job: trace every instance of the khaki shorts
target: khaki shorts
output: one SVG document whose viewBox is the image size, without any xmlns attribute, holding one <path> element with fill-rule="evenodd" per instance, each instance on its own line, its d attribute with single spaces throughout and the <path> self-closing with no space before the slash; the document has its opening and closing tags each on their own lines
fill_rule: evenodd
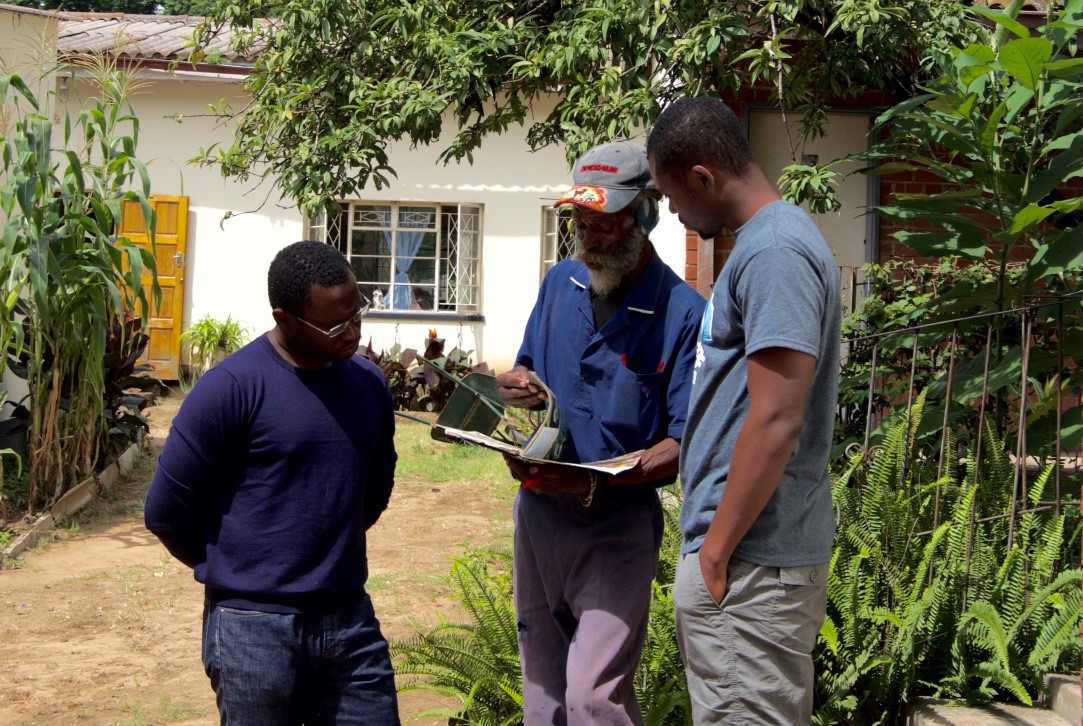
<svg viewBox="0 0 1083 726">
<path fill-rule="evenodd" d="M 827 564 L 784 568 L 760 566 L 734 558 L 729 564 L 727 591 L 721 604 L 715 604 L 703 580 L 697 552 L 684 556 L 678 566 L 674 590 L 677 636 L 685 666 L 695 724 L 762 725 L 794 726 L 811 723 L 814 673 L 811 653 L 826 614 Z"/>
</svg>

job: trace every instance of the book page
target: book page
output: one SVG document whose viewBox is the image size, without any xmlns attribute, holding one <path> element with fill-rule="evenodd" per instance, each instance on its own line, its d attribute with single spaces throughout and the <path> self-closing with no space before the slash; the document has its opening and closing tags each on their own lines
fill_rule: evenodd
<svg viewBox="0 0 1083 726">
<path fill-rule="evenodd" d="M 472 443 L 513 456 L 525 462 L 556 465 L 587 469 L 604 473 L 613 474 L 635 468 L 644 450 L 640 450 L 609 459 L 594 462 L 580 463 L 561 462 L 529 455 L 519 447 L 476 431 L 467 431 L 437 424 L 433 426 L 451 438 Z"/>
</svg>

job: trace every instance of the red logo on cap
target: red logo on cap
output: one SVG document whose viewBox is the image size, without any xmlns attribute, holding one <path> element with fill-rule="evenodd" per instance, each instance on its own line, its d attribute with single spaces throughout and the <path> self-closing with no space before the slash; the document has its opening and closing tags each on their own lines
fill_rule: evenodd
<svg viewBox="0 0 1083 726">
<path fill-rule="evenodd" d="M 615 174 L 620 172 L 619 171 L 618 167 L 612 165 L 602 164 L 584 164 L 579 170 L 583 172 L 595 171 Z"/>
</svg>

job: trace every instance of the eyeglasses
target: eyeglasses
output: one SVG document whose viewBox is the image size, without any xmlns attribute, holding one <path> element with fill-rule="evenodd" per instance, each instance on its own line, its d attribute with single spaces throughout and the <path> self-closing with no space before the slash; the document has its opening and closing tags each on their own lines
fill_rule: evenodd
<svg viewBox="0 0 1083 726">
<path fill-rule="evenodd" d="M 339 336 L 344 332 L 352 325 L 360 325 L 361 319 L 368 313 L 371 306 L 371 302 L 367 297 L 361 294 L 361 305 L 357 311 L 347 320 L 341 323 L 335 325 L 328 329 L 321 328 L 294 314 L 295 318 L 310 327 L 332 338 Z"/>
</svg>

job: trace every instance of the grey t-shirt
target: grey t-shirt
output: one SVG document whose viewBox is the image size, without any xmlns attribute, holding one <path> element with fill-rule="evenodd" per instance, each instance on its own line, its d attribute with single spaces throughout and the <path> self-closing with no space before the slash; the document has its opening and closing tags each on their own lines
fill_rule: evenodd
<svg viewBox="0 0 1083 726">
<path fill-rule="evenodd" d="M 717 281 L 702 321 L 689 406 L 689 417 L 682 445 L 679 470 L 685 495 L 680 518 L 683 535 L 682 553 L 698 551 L 725 488 L 735 441 L 748 412 L 747 355 L 777 346 L 807 353 L 818 359 L 806 406 L 806 417 L 794 451 L 776 491 L 735 551 L 736 557 L 759 565 L 785 567 L 819 564 L 829 560 L 835 531 L 828 466 L 837 401 L 841 310 L 836 263 L 821 233 L 804 210 L 783 200 L 765 206 L 737 232 L 735 247 Z"/>
</svg>

